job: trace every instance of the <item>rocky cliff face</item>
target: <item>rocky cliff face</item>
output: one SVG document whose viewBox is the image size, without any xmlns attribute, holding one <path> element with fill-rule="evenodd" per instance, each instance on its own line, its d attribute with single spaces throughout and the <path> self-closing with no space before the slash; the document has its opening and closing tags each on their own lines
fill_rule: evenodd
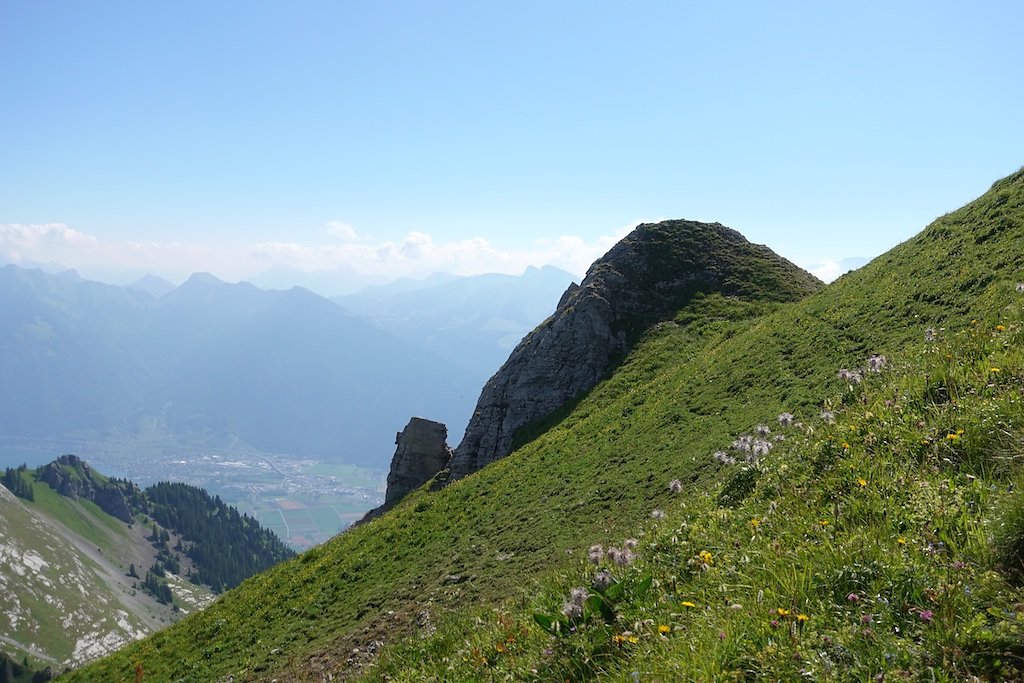
<svg viewBox="0 0 1024 683">
<path fill-rule="evenodd" d="M 40 478 L 61 495 L 74 499 L 83 499 L 92 501 L 103 511 L 131 525 L 133 520 L 130 500 L 141 499 L 141 494 L 138 488 L 129 482 L 117 480 L 108 480 L 94 475 L 88 464 L 75 455 L 64 455 L 39 470 Z"/>
<path fill-rule="evenodd" d="M 402 432 L 396 434 L 396 450 L 387 480 L 387 489 L 384 506 L 389 508 L 410 492 L 421 486 L 432 478 L 448 464 L 453 452 L 446 443 L 447 429 L 444 424 L 417 417 L 413 417 Z"/>
<path fill-rule="evenodd" d="M 682 221 L 641 225 L 592 265 L 581 285 L 568 288 L 553 315 L 519 343 L 501 369 L 485 385 L 463 439 L 449 464 L 451 479 L 458 479 L 510 453 L 518 430 L 544 418 L 591 389 L 615 367 L 650 325 L 669 319 L 695 295 L 716 292 L 736 297 L 774 301 L 795 301 L 818 289 L 823 283 L 762 245 L 751 244 L 739 233 L 722 225 Z"/>
<path fill-rule="evenodd" d="M 454 453 L 447 443 L 447 429 L 444 424 L 418 417 L 412 417 L 404 430 L 396 434 L 396 449 L 387 479 L 387 486 L 384 504 L 366 514 L 361 521 L 367 521 L 378 516 L 392 507 L 409 493 L 418 488 L 431 479 L 446 467 Z"/>
</svg>

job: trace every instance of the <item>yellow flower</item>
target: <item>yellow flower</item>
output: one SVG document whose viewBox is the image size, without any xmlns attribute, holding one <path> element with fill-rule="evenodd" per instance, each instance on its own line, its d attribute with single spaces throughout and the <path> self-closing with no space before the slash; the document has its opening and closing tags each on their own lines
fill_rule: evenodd
<svg viewBox="0 0 1024 683">
<path fill-rule="evenodd" d="M 799 622 L 806 622 L 809 620 L 809 616 L 801 613 L 796 615 L 796 620 Z"/>
<path fill-rule="evenodd" d="M 1001 369 L 997 367 L 993 367 L 991 368 L 990 369 L 990 373 L 996 374 L 1001 372 Z"/>
<path fill-rule="evenodd" d="M 756 518 L 752 518 L 750 521 L 750 525 L 756 530 L 759 526 L 760 520 Z"/>
<path fill-rule="evenodd" d="M 842 448 L 845 450 L 851 449 L 850 448 L 850 444 L 849 443 L 844 441 L 842 444 Z"/>
<path fill-rule="evenodd" d="M 635 644 L 639 642 L 639 637 L 635 635 L 630 635 L 628 638 L 628 642 Z"/>
<path fill-rule="evenodd" d="M 946 439 L 949 440 L 956 440 L 960 438 L 960 433 L 950 433 L 946 435 Z"/>
<path fill-rule="evenodd" d="M 819 525 L 823 527 L 827 527 L 830 523 L 827 519 L 823 519 L 819 521 Z"/>
<path fill-rule="evenodd" d="M 705 550 L 704 550 L 699 553 L 699 557 L 704 563 L 709 565 L 713 564 L 713 557 L 711 553 Z"/>
<path fill-rule="evenodd" d="M 790 610 L 780 607 L 777 610 L 778 615 L 783 617 L 788 616 L 791 614 Z"/>
<path fill-rule="evenodd" d="M 997 325 L 995 329 L 1000 332 L 1005 331 L 1005 326 L 1000 324 L 1001 325 Z"/>
<path fill-rule="evenodd" d="M 867 480 L 861 477 L 857 479 L 857 483 L 859 487 L 863 488 L 867 486 L 868 483 Z"/>
<path fill-rule="evenodd" d="M 659 633 L 663 635 L 667 634 L 671 632 L 671 627 L 663 624 L 658 626 Z"/>
<path fill-rule="evenodd" d="M 897 539 L 897 543 L 901 545 L 905 545 L 906 544 L 906 540 L 902 537 L 898 537 Z"/>
<path fill-rule="evenodd" d="M 696 604 L 690 601 L 683 601 L 682 600 L 681 605 L 688 608 L 696 608 Z"/>
</svg>

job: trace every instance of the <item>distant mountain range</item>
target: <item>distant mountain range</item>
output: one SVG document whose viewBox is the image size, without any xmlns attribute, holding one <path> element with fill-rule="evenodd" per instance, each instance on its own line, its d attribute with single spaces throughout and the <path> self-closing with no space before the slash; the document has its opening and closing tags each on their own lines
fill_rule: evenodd
<svg viewBox="0 0 1024 683">
<path fill-rule="evenodd" d="M 540 268 L 529 267 L 521 276 L 491 274 L 462 278 L 438 274 L 424 281 L 399 280 L 389 285 L 369 287 L 351 295 L 336 297 L 332 300 L 351 312 L 371 318 L 382 328 L 413 345 L 430 351 L 471 373 L 479 379 L 478 388 L 498 369 L 525 334 L 553 313 L 559 298 L 575 278 L 572 274 L 551 266 Z"/>
<path fill-rule="evenodd" d="M 62 450 L 103 451 L 108 461 L 128 453 L 169 454 L 209 449 L 256 450 L 385 468 L 393 448 L 392 436 L 413 413 L 445 421 L 455 434 L 465 427 L 481 384 L 497 369 L 510 346 L 551 312 L 572 276 L 554 269 L 531 269 L 522 276 L 437 277 L 432 280 L 369 289 L 335 303 L 303 289 L 264 291 L 248 283 L 228 284 L 208 274 L 195 274 L 179 287 L 151 276 L 123 288 L 84 280 L 74 270 L 56 274 L 9 265 L 0 268 L 0 454 L 0 464 L 12 464 Z"/>
</svg>

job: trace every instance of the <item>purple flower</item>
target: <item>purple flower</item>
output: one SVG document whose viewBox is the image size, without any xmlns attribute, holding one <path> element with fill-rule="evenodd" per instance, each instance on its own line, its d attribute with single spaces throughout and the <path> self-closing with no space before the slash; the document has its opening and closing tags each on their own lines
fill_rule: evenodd
<svg viewBox="0 0 1024 683">
<path fill-rule="evenodd" d="M 654 509 L 650 514 L 651 518 L 656 520 L 660 520 L 664 518 L 664 512 L 659 509 Z"/>
<path fill-rule="evenodd" d="M 851 602 L 855 603 L 859 602 L 860 598 L 856 593 L 851 592 L 847 597 L 847 600 Z"/>
<path fill-rule="evenodd" d="M 593 584 L 594 588 L 602 592 L 610 587 L 613 579 L 611 573 L 606 569 L 601 569 L 594 575 Z"/>
<path fill-rule="evenodd" d="M 934 615 L 931 610 L 922 610 L 919 612 L 919 616 L 922 621 L 926 623 L 931 623 L 933 619 Z"/>
<path fill-rule="evenodd" d="M 867 360 L 869 372 L 879 373 L 887 366 L 887 358 L 883 355 L 873 355 Z"/>
<path fill-rule="evenodd" d="M 781 427 L 787 427 L 792 426 L 794 421 L 794 416 L 790 413 L 784 412 L 779 415 L 777 419 Z"/>
<path fill-rule="evenodd" d="M 599 564 L 604 554 L 603 547 L 599 544 L 595 544 L 590 547 L 588 551 L 588 558 L 591 563 L 595 564 Z"/>
<path fill-rule="evenodd" d="M 681 493 L 683 489 L 682 482 L 678 479 L 674 479 L 669 482 L 669 488 L 672 493 L 677 494 Z"/>
</svg>

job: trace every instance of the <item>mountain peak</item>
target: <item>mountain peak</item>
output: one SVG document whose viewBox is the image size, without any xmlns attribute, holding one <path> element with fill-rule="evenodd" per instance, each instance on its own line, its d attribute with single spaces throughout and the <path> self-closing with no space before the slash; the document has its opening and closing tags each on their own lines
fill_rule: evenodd
<svg viewBox="0 0 1024 683">
<path fill-rule="evenodd" d="M 221 280 L 209 272 L 197 272 L 192 274 L 184 284 L 187 285 L 206 285 L 204 286 L 220 285 L 227 284 L 222 280 Z"/>
<path fill-rule="evenodd" d="M 640 225 L 592 265 L 581 285 L 568 288 L 555 314 L 520 342 L 497 374 L 485 385 L 465 435 L 450 464 L 451 475 L 458 479 L 511 452 L 518 430 L 549 415 L 592 388 L 616 366 L 651 325 L 668 319 L 696 296 L 715 292 L 743 299 L 771 301 L 795 301 L 817 290 L 823 284 L 810 274 L 761 245 L 752 244 L 738 232 L 720 224 L 677 220 Z"/>
</svg>

